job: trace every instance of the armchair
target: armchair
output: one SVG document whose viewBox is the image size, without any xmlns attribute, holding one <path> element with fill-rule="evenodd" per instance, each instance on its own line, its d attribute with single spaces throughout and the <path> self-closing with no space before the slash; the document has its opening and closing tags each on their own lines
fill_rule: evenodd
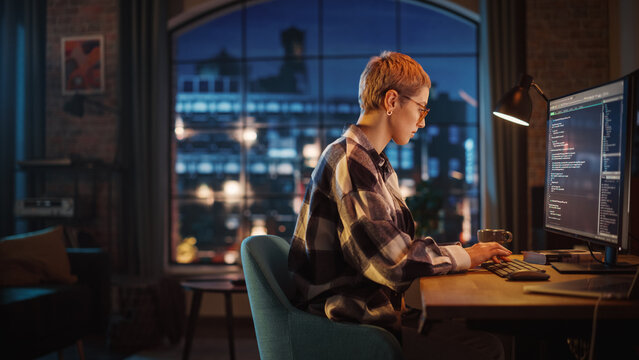
<svg viewBox="0 0 639 360">
<path fill-rule="evenodd" d="M 333 360 L 346 359 L 402 359 L 402 352 L 400 344 L 390 332 L 377 326 L 337 322 L 302 311 L 291 304 L 287 295 L 293 293 L 293 282 L 287 267 L 289 244 L 282 238 L 271 235 L 250 236 L 244 240 L 241 247 L 241 256 L 252 315 L 261 359 L 329 359 Z"/>
</svg>

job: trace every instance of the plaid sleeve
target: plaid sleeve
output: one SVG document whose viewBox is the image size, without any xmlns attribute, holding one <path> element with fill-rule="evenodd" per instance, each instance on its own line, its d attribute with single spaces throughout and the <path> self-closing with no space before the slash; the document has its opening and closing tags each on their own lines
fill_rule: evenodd
<svg viewBox="0 0 639 360">
<path fill-rule="evenodd" d="M 451 252 L 441 250 L 431 238 L 413 240 L 411 236 L 397 227 L 396 216 L 401 216 L 401 211 L 395 209 L 391 193 L 385 187 L 369 157 L 355 146 L 347 152 L 347 156 L 341 159 L 335 170 L 335 192 L 339 197 L 338 210 L 343 226 L 340 236 L 341 247 L 347 262 L 353 267 L 361 270 L 364 275 L 371 280 L 397 291 L 403 291 L 413 279 L 424 276 L 450 272 L 454 267 L 454 262 L 450 256 Z"/>
<path fill-rule="evenodd" d="M 413 240 L 410 236 L 398 229 L 390 218 L 390 214 L 382 217 L 374 216 L 384 212 L 373 210 L 377 207 L 385 205 L 378 194 L 369 192 L 352 192 L 343 198 L 338 210 L 344 223 L 344 230 L 340 237 L 342 249 L 346 258 L 354 268 L 362 269 L 363 274 L 371 280 L 397 291 L 402 291 L 413 279 L 423 276 L 446 273 L 452 270 L 453 263 L 448 255 L 441 251 L 432 238 L 418 239 Z"/>
</svg>

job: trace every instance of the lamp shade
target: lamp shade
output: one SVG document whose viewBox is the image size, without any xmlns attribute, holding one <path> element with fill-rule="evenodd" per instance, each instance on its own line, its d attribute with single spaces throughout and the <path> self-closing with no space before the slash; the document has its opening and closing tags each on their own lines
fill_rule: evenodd
<svg viewBox="0 0 639 360">
<path fill-rule="evenodd" d="M 532 104 L 529 93 L 529 90 L 532 83 L 532 77 L 523 73 L 520 79 L 519 83 L 503 96 L 497 104 L 496 108 L 493 112 L 494 115 L 504 119 L 521 125 L 528 126 L 532 112 Z"/>
</svg>

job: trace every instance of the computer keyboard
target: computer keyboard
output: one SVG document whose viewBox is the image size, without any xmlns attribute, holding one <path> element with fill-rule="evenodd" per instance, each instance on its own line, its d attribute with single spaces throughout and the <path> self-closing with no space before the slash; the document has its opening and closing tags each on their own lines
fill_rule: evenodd
<svg viewBox="0 0 639 360">
<path fill-rule="evenodd" d="M 492 272 L 501 277 L 507 277 L 510 273 L 521 270 L 527 270 L 545 272 L 545 270 L 536 267 L 528 263 L 517 259 L 513 259 L 509 262 L 503 261 L 499 264 L 492 261 L 485 262 L 481 264 L 483 268 Z"/>
</svg>

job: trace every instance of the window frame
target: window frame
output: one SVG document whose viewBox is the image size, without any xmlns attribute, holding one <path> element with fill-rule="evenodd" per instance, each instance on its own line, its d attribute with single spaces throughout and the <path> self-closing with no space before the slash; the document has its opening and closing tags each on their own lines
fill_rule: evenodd
<svg viewBox="0 0 639 360">
<path fill-rule="evenodd" d="M 179 35 L 210 21 L 215 18 L 237 11 L 241 11 L 243 37 L 246 38 L 246 9 L 255 4 L 261 4 L 261 1 L 238 0 L 212 0 L 187 10 L 169 20 L 168 40 L 169 44 L 169 71 L 171 71 L 171 98 L 172 104 L 170 116 L 171 131 L 169 133 L 171 150 L 169 156 L 169 163 L 174 165 L 177 155 L 176 142 L 174 138 L 174 120 L 177 114 L 175 110 L 177 90 L 173 52 L 174 41 Z M 480 119 L 481 115 L 480 86 L 481 77 L 479 73 L 480 69 L 480 15 L 451 1 L 441 0 L 393 0 L 399 9 L 402 3 L 425 4 L 442 12 L 473 24 L 476 28 L 476 52 L 467 54 L 473 56 L 476 64 L 477 110 L 476 122 L 472 123 L 477 129 L 476 153 L 478 178 L 476 186 L 478 206 L 477 208 L 480 227 L 482 222 L 481 187 L 482 151 L 480 137 L 482 132 Z M 171 191 L 168 195 L 170 212 L 169 237 L 165 242 L 166 256 L 165 262 L 169 271 L 173 273 L 209 273 L 213 270 L 226 271 L 230 268 L 236 269 L 240 265 L 208 264 L 179 264 L 171 260 L 174 233 L 180 229 L 174 229 L 172 217 L 174 211 L 179 211 L 176 202 L 177 193 L 173 193 L 177 175 L 175 167 L 171 167 L 170 176 Z M 249 93 L 246 76 L 240 75 L 244 80 L 240 83 L 241 105 L 240 116 L 246 116 L 246 104 Z M 320 132 L 326 132 L 332 125 L 322 122 L 326 110 L 321 110 L 317 112 L 321 124 L 317 127 Z M 316 58 L 320 63 L 322 69 L 322 61 L 336 56 L 324 56 L 320 45 L 319 56 L 312 55 L 304 56 L 305 60 Z M 244 68 L 249 60 L 246 54 L 246 40 L 243 38 L 241 62 Z M 437 123 L 441 128 L 452 126 L 468 126 L 468 123 L 455 123 L 447 124 Z M 321 150 L 327 145 L 326 136 L 319 136 Z M 426 52 L 410 56 L 423 58 L 434 56 Z M 361 58 L 362 54 L 352 54 L 338 57 L 341 58 Z M 319 103 L 322 107 L 323 101 L 322 84 L 320 85 Z M 282 56 L 278 57 L 258 58 L 262 60 L 282 60 Z M 401 14 L 396 11 L 397 27 L 400 27 Z M 213 82 L 209 84 L 209 91 L 217 86 Z M 246 172 L 247 165 L 244 159 L 242 172 Z M 245 124 L 240 122 L 236 129 L 243 129 Z M 318 0 L 318 5 L 321 9 L 324 0 Z M 320 14 L 319 25 L 321 33 L 322 19 Z M 325 81 L 320 70 L 320 82 Z M 268 197 L 278 195 L 274 194 L 263 194 Z M 243 202 L 249 196 L 244 193 Z M 248 157 L 246 153 L 241 157 Z M 246 178 L 241 181 L 247 183 Z M 216 129 L 222 131 L 221 127 Z"/>
</svg>

